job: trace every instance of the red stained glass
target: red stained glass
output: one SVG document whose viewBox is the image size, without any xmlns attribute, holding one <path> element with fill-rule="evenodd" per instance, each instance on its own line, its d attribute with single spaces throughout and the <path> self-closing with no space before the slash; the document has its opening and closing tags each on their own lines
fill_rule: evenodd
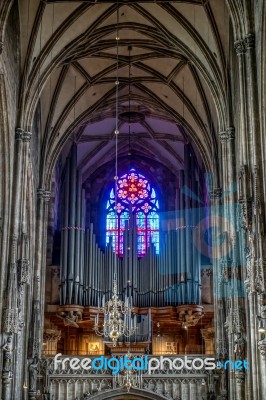
<svg viewBox="0 0 266 400">
<path fill-rule="evenodd" d="M 135 169 L 131 169 L 128 173 L 119 178 L 117 182 L 117 205 L 115 211 L 115 200 L 114 187 L 111 191 L 107 205 L 106 236 L 106 245 L 111 240 L 114 249 L 118 255 L 122 257 L 124 252 L 124 234 L 125 230 L 128 225 L 129 215 L 131 212 L 136 216 L 137 244 L 138 256 L 140 257 L 145 255 L 149 246 L 153 243 L 157 254 L 159 251 L 159 217 L 158 213 L 159 205 L 155 190 L 144 176 L 136 171 Z"/>
</svg>

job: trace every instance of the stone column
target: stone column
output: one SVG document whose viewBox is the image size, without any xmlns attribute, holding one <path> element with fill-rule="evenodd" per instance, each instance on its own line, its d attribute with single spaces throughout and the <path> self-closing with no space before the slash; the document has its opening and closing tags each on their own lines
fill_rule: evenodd
<svg viewBox="0 0 266 400">
<path fill-rule="evenodd" d="M 18 362 L 23 363 L 23 357 L 20 353 L 19 346 L 16 345 L 16 351 L 12 351 L 17 340 L 17 334 L 21 332 L 24 325 L 21 314 L 22 308 L 18 297 L 17 275 L 18 241 L 20 230 L 22 206 L 21 207 L 22 197 L 23 168 L 27 163 L 27 153 L 31 134 L 18 127 L 15 132 L 15 165 L 12 185 L 11 226 L 10 228 L 11 234 L 9 258 L 9 271 L 5 301 L 5 307 L 3 313 L 3 324 L 2 331 L 7 334 L 12 345 L 7 343 L 4 358 L 5 367 L 3 371 L 3 387 L 2 396 L 3 400 L 10 400 L 18 395 L 12 392 L 15 388 L 18 374 L 14 373 L 14 369 Z M 15 381 L 15 385 L 11 385 L 12 376 Z M 7 371 L 7 364 L 9 367 L 9 371 Z"/>
<path fill-rule="evenodd" d="M 260 371 L 261 393 L 266 393 L 266 332 L 262 333 L 259 333 L 258 347 L 260 360 Z M 263 323 L 263 326 L 265 330 L 266 328 L 266 296 L 265 291 L 260 297 L 260 316 Z"/>
<path fill-rule="evenodd" d="M 246 45 L 244 40 L 237 40 L 235 43 L 235 47 L 236 53 L 238 57 L 239 75 L 239 107 L 240 105 L 239 114 L 239 123 L 237 135 L 239 145 L 241 146 L 240 157 L 241 160 L 244 165 L 248 165 L 248 156 L 250 148 L 248 142 L 247 121 L 247 108 L 246 97 L 247 93 L 246 82 L 245 75 L 246 77 L 245 57 L 246 49 Z"/>
<path fill-rule="evenodd" d="M 222 273 L 221 262 L 221 256 L 219 248 L 214 246 L 212 256 L 213 269 L 214 307 L 214 312 L 216 316 L 215 321 L 216 353 L 216 357 L 218 360 L 223 361 L 227 358 L 228 353 L 226 337 L 224 325 L 225 320 L 224 317 L 224 307 L 225 307 L 223 298 L 224 296 L 224 285 Z M 211 216 L 212 226 L 216 227 L 220 227 L 221 223 L 218 211 L 221 206 L 220 202 L 222 194 L 222 190 L 218 188 L 212 191 L 210 195 L 212 200 L 211 209 Z"/>
<path fill-rule="evenodd" d="M 244 400 L 245 398 L 245 373 L 241 371 L 235 371 L 235 375 L 236 391 L 236 400 Z"/>
<path fill-rule="evenodd" d="M 37 360 L 41 357 L 43 334 L 44 304 L 45 300 L 45 286 L 46 264 L 46 259 L 45 255 L 46 249 L 47 225 L 48 203 L 50 196 L 50 192 L 40 187 L 37 192 L 37 210 L 36 233 L 35 265 L 33 289 L 32 318 L 32 336 L 30 341 L 31 347 L 29 351 L 30 358 L 29 363 L 29 378 L 30 382 L 29 391 L 29 399 L 34 400 L 36 399 L 38 368 L 38 364 Z"/>
<path fill-rule="evenodd" d="M 29 149 L 32 134 L 24 130 L 22 139 L 23 141 L 23 148 L 22 171 L 21 182 L 22 180 L 21 205 L 20 228 L 23 232 L 20 236 L 20 241 L 17 265 L 17 280 L 18 302 L 18 311 L 19 329 L 16 342 L 16 349 L 17 349 L 14 361 L 14 373 L 15 377 L 13 391 L 13 395 L 16 399 L 20 397 L 23 384 L 24 375 L 24 371 L 21 367 L 21 364 L 25 365 L 26 361 L 26 351 L 27 347 L 29 315 L 27 315 L 25 298 L 31 295 L 26 288 L 30 281 L 30 267 L 29 250 L 28 235 L 24 232 L 31 227 L 31 222 L 27 220 L 27 205 L 28 197 L 32 196 L 28 182 Z M 32 231 L 27 233 L 31 235 Z"/>
<path fill-rule="evenodd" d="M 250 157 L 252 165 L 260 168 L 260 158 L 259 151 L 260 147 L 259 122 L 259 112 L 256 74 L 257 74 L 256 68 L 255 47 L 255 36 L 252 32 L 246 36 L 244 40 L 246 49 L 246 66 L 247 86 L 248 90 L 247 92 L 248 98 L 247 98 L 249 107 L 247 108 L 249 125 L 249 135 Z"/>
</svg>

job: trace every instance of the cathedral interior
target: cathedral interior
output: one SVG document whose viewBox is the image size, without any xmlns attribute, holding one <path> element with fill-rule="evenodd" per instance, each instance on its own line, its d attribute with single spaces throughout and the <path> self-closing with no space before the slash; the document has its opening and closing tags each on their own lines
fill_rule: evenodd
<svg viewBox="0 0 266 400">
<path fill-rule="evenodd" d="M 266 179 L 266 0 L 116 0 L 0 0 L 0 7 L 0 376 L 0 400 L 170 399 L 175 400 L 266 400 Z M 112 358 L 151 361 L 152 370 L 134 368 L 113 373 L 99 364 Z M 72 358 L 84 364 L 86 357 L 95 360 L 94 369 L 73 368 Z M 160 369 L 153 368 L 160 356 L 168 359 Z M 213 369 L 206 368 L 207 357 L 216 361 Z M 181 364 L 181 368 L 171 369 L 177 356 Z"/>
</svg>

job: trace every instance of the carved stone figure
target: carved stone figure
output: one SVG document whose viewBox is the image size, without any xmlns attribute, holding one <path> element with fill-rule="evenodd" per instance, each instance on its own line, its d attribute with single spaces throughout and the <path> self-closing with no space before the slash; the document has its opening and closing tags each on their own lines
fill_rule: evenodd
<svg viewBox="0 0 266 400">
<path fill-rule="evenodd" d="M 245 355 L 245 341 L 241 334 L 242 333 L 237 333 L 236 336 L 236 338 L 234 342 L 234 353 L 236 354 L 236 358 L 240 359 L 244 359 Z"/>
<path fill-rule="evenodd" d="M 4 361 L 3 368 L 3 372 L 9 372 L 11 371 L 12 363 L 12 357 L 13 343 L 13 339 L 12 335 L 9 335 L 4 343 L 1 347 L 4 353 L 4 357 L 3 355 Z"/>
<path fill-rule="evenodd" d="M 38 370 L 39 362 L 37 357 L 32 358 L 34 359 L 30 359 L 29 364 L 29 390 L 31 391 L 35 391 L 36 389 L 38 373 Z"/>
</svg>

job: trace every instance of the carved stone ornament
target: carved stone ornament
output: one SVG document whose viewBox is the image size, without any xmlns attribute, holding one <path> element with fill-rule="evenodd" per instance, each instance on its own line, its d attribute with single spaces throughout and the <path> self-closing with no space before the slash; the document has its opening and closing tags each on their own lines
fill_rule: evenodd
<svg viewBox="0 0 266 400">
<path fill-rule="evenodd" d="M 15 131 L 15 140 L 23 140 L 23 138 L 24 130 L 21 128 L 16 128 Z"/>
<path fill-rule="evenodd" d="M 226 130 L 219 133 L 219 138 L 220 136 L 221 143 L 225 143 L 229 141 L 234 139 L 235 137 L 235 129 L 232 127 L 228 127 L 230 128 L 226 128 Z"/>
<path fill-rule="evenodd" d="M 238 40 L 236 41 L 235 41 L 234 45 L 236 52 L 237 55 L 241 55 L 245 53 L 247 49 L 246 48 L 246 44 L 245 40 Z"/>
<path fill-rule="evenodd" d="M 245 44 L 247 49 L 255 48 L 255 35 L 251 33 L 249 34 L 245 37 Z"/>
<path fill-rule="evenodd" d="M 226 131 L 228 136 L 228 140 L 234 140 L 235 138 L 235 128 L 233 127 L 228 127 L 227 129 L 226 127 Z"/>
<path fill-rule="evenodd" d="M 224 325 L 228 332 L 228 334 L 239 334 L 239 333 L 244 331 L 245 329 L 245 315 L 242 309 L 238 308 L 237 308 L 233 310 L 229 310 L 226 320 L 225 324 Z"/>
<path fill-rule="evenodd" d="M 260 294 L 264 292 L 265 286 L 264 281 L 265 283 L 265 270 L 266 264 L 265 260 L 259 259 L 255 260 L 252 258 L 247 260 L 246 276 L 245 285 L 246 288 L 248 293 L 251 294 L 256 293 Z"/>
<path fill-rule="evenodd" d="M 60 330 L 50 329 L 45 329 L 44 336 L 43 335 L 44 341 L 51 342 L 59 341 L 61 338 L 61 332 Z"/>
<path fill-rule="evenodd" d="M 3 373 L 5 374 L 9 373 L 8 374 L 12 371 L 12 364 L 13 346 L 13 335 L 11 334 L 9 335 L 8 335 L 5 341 L 1 347 L 1 348 L 3 352 L 3 361 L 4 359 L 3 366 Z"/>
<path fill-rule="evenodd" d="M 216 341 L 216 354 L 218 359 L 225 359 L 227 357 L 228 353 L 226 341 L 225 339 L 220 339 Z"/>
<path fill-rule="evenodd" d="M 179 321 L 182 321 L 182 326 L 185 327 L 189 327 L 197 325 L 198 322 L 204 315 L 203 307 L 190 305 L 191 306 L 180 306 L 176 307 L 179 318 L 178 317 Z"/>
<path fill-rule="evenodd" d="M 226 143 L 228 139 L 228 135 L 226 131 L 221 131 L 220 133 L 219 131 L 219 135 L 221 142 L 222 143 Z"/>
<path fill-rule="evenodd" d="M 46 190 L 43 188 L 38 188 L 37 191 L 37 197 L 45 201 L 45 202 L 49 202 L 50 198 L 51 198 L 51 192 L 52 191 Z"/>
<path fill-rule="evenodd" d="M 210 192 L 210 196 L 211 200 L 217 200 L 221 198 L 222 194 L 222 189 L 220 188 L 215 188 Z"/>
<path fill-rule="evenodd" d="M 63 320 L 65 326 L 73 326 L 77 328 L 79 327 L 78 323 L 83 317 L 82 312 L 83 314 L 83 307 L 81 306 L 59 306 L 57 312 L 57 317 L 58 317 Z"/>
<path fill-rule="evenodd" d="M 201 329 L 201 333 L 204 340 L 210 340 L 215 338 L 215 334 L 214 329 L 213 327 L 209 327 L 211 328 Z"/>
<path fill-rule="evenodd" d="M 235 374 L 235 379 L 237 384 L 244 384 L 245 380 L 245 373 L 242 371 L 236 371 Z"/>
<path fill-rule="evenodd" d="M 14 309 L 4 309 L 3 314 L 3 332 L 12 333 L 18 333 L 19 329 L 19 318 L 18 309 L 16 308 Z"/>
<path fill-rule="evenodd" d="M 234 345 L 234 351 L 236 359 L 241 360 L 243 360 L 245 357 L 245 348 L 246 342 L 241 333 L 237 333 L 235 336 Z"/>
<path fill-rule="evenodd" d="M 18 280 L 18 284 L 21 285 L 27 284 L 29 283 L 30 273 L 30 264 L 29 260 L 25 259 L 21 259 L 23 260 L 18 260 L 17 265 Z"/>
<path fill-rule="evenodd" d="M 24 131 L 22 139 L 23 139 L 23 142 L 28 142 L 26 143 L 30 142 L 32 135 L 32 133 L 28 131 Z"/>
<path fill-rule="evenodd" d="M 29 374 L 29 391 L 31 392 L 36 392 L 38 374 L 39 368 L 39 361 L 37 357 L 33 357 L 35 358 L 29 360 L 28 368 Z"/>
<path fill-rule="evenodd" d="M 242 199 L 239 202 L 240 208 L 239 219 L 239 223 L 240 227 L 244 229 L 245 231 L 250 230 L 252 222 L 252 213 L 253 209 L 252 204 L 252 200 L 250 199 L 246 200 Z"/>
<path fill-rule="evenodd" d="M 266 341 L 263 345 L 263 343 L 258 343 L 258 348 L 261 356 L 265 361 L 266 359 Z"/>
</svg>

